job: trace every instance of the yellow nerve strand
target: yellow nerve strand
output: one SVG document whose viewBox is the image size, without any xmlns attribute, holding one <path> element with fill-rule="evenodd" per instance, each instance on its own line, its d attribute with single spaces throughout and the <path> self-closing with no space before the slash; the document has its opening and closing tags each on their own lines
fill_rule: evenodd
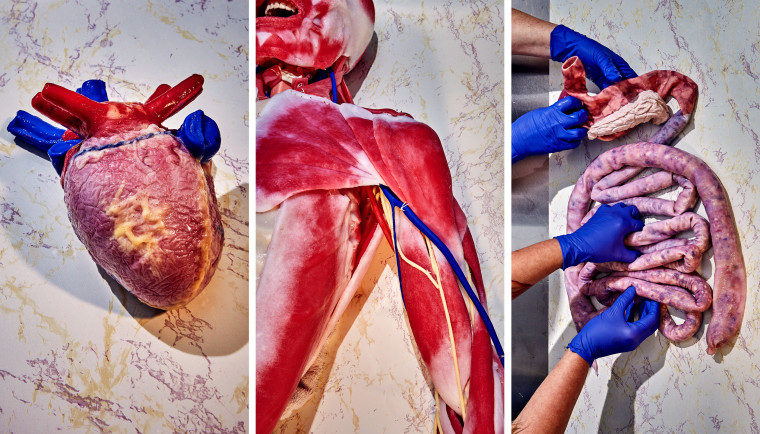
<svg viewBox="0 0 760 434">
<path fill-rule="evenodd" d="M 444 432 L 441 425 L 440 419 L 440 415 L 441 411 L 440 412 L 439 395 L 437 391 L 438 390 L 434 390 L 435 398 L 435 405 L 436 411 L 434 420 L 435 424 L 435 427 L 436 431 L 434 432 L 442 433 Z"/>
<path fill-rule="evenodd" d="M 399 247 L 397 253 L 402 260 L 425 275 L 436 288 L 440 289 L 440 283 L 434 278 L 430 272 L 406 257 L 400 249 Z M 389 227 L 393 229 L 393 224 L 390 216 L 392 212 L 391 205 L 383 195 L 381 201 L 383 208 L 385 218 Z M 400 269 L 398 272 L 400 273 Z"/>
<path fill-rule="evenodd" d="M 453 360 L 461 409 L 462 413 L 462 419 L 464 420 L 466 416 L 465 411 L 465 399 L 463 393 L 460 376 L 455 342 L 452 325 L 449 313 L 445 296 L 440 281 L 440 273 L 434 253 L 434 247 L 428 238 L 424 237 L 425 242 L 430 253 L 431 265 L 436 275 L 436 277 L 439 283 L 438 287 L 443 306 L 446 319 L 452 353 Z"/>
<path fill-rule="evenodd" d="M 435 247 L 429 239 L 420 233 L 425 242 L 435 277 L 430 272 L 406 257 L 401 250 L 399 246 L 396 246 L 397 253 L 402 260 L 428 277 L 433 286 L 439 290 L 447 325 L 452 354 L 455 373 L 463 421 L 466 416 L 466 407 L 460 375 L 455 341 L 450 317 L 445 296 L 440 278 L 440 272 L 437 261 L 435 257 Z M 392 217 L 393 210 L 388 200 L 377 192 L 376 194 L 380 197 L 384 215 L 389 227 L 393 228 Z M 396 272 L 400 273 L 400 269 Z M 436 404 L 437 409 L 439 404 Z"/>
</svg>

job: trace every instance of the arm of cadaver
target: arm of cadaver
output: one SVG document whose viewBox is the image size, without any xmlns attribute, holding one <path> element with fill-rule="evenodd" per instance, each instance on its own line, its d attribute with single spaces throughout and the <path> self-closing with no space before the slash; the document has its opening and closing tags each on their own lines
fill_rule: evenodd
<svg viewBox="0 0 760 434">
<path fill-rule="evenodd" d="M 256 384 L 257 432 L 271 432 L 283 412 L 323 334 L 331 312 L 352 275 L 355 253 L 359 240 L 357 204 L 347 196 L 331 191 L 313 191 L 292 196 L 281 204 L 271 242 L 256 294 Z"/>
<path fill-rule="evenodd" d="M 528 403 L 512 424 L 512 433 L 529 432 L 552 433 L 563 433 L 567 425 L 573 410 L 584 384 L 590 366 L 583 358 L 567 349 L 559 362 L 541 384 Z"/>
<path fill-rule="evenodd" d="M 309 369 L 320 354 L 321 350 L 330 334 L 335 327 L 352 300 L 367 271 L 382 240 L 383 232 L 380 226 L 376 226 L 366 249 L 359 260 L 347 286 L 341 293 L 340 298 L 332 311 L 328 322 L 305 368 L 305 372 Z M 263 213 L 257 213 L 256 220 L 256 279 L 257 285 L 262 273 L 263 267 L 269 247 L 269 242 L 274 231 L 274 222 L 279 210 L 279 208 Z"/>
<path fill-rule="evenodd" d="M 319 355 L 321 350 L 330 334 L 335 327 L 352 300 L 373 259 L 374 255 L 382 240 L 383 234 L 382 230 L 380 226 L 376 226 L 367 250 L 365 251 L 355 269 L 347 286 L 341 293 L 340 298 L 337 302 L 332 312 L 320 339 L 307 364 L 305 369 L 308 369 Z"/>
<path fill-rule="evenodd" d="M 408 261 L 400 260 L 400 273 L 404 299 L 410 326 L 417 346 L 438 392 L 449 407 L 464 417 L 466 428 L 480 432 L 503 431 L 503 425 L 501 369 L 482 322 L 475 312 L 472 317 L 452 269 L 438 250 L 426 245 L 420 232 L 403 217 L 397 214 L 396 223 L 399 250 Z M 340 107 L 366 154 L 382 180 L 401 200 L 409 205 L 423 222 L 445 243 L 464 271 L 468 265 L 481 301 L 486 299 L 472 239 L 468 232 L 466 219 L 453 195 L 450 170 L 439 138 L 429 126 L 405 117 L 395 117 L 385 114 L 369 116 L 360 109 L 345 104 Z M 408 263 L 410 262 L 427 271 L 428 275 Z M 456 358 L 452 350 L 452 339 L 456 350 Z"/>
<path fill-rule="evenodd" d="M 286 199 L 305 191 L 349 188 L 382 183 L 387 186 L 420 217 L 449 248 L 461 267 L 477 265 L 477 257 L 466 259 L 463 245 L 466 241 L 466 222 L 453 196 L 450 171 L 440 140 L 430 127 L 406 117 L 372 112 L 350 104 L 335 105 L 324 99 L 290 91 L 275 95 L 257 120 L 256 183 L 257 211 L 266 211 Z M 493 350 L 487 341 L 476 338 L 476 349 L 472 344 L 473 325 L 467 307 L 454 275 L 442 256 L 435 254 L 440 267 L 447 307 L 443 309 L 439 290 L 422 273 L 402 261 L 400 274 L 405 290 L 406 306 L 415 340 L 437 388 L 451 409 L 461 413 L 463 403 L 477 408 L 465 422 L 479 428 L 488 425 L 498 431 L 498 421 L 504 421 L 500 405 L 503 392 L 492 368 L 500 363 L 491 356 Z M 427 270 L 432 270 L 430 256 L 419 232 L 401 222 L 399 240 L 402 251 Z M 454 330 L 459 370 L 453 368 L 448 327 L 444 312 L 448 312 Z M 478 392 L 464 400 L 458 391 L 467 389 Z M 477 415 L 489 413 L 490 422 L 477 423 Z M 470 376 L 471 361 L 478 370 L 474 376 Z M 455 384 L 456 371 L 460 373 L 459 384 Z M 270 350 L 256 346 L 258 351 Z"/>
</svg>

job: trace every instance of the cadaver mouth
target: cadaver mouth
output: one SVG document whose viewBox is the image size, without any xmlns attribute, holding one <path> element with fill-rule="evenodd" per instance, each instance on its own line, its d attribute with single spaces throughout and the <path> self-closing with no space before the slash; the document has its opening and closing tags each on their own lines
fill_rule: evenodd
<svg viewBox="0 0 760 434">
<path fill-rule="evenodd" d="M 261 7 L 257 8 L 257 17 L 270 17 L 287 18 L 298 14 L 299 10 L 294 4 L 286 0 L 267 0 Z"/>
</svg>

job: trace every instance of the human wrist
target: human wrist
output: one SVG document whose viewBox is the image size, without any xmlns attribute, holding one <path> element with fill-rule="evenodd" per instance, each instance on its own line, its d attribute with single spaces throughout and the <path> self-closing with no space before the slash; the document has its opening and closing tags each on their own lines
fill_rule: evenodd
<svg viewBox="0 0 760 434">
<path fill-rule="evenodd" d="M 595 359 L 594 355 L 588 350 L 587 350 L 583 344 L 583 334 L 579 332 L 571 341 L 569 345 L 568 343 L 567 349 L 572 352 L 579 356 L 591 366 Z"/>
<path fill-rule="evenodd" d="M 578 364 L 582 365 L 589 368 L 593 365 L 593 359 L 590 363 L 586 358 L 574 351 L 568 347 L 565 352 L 564 356 L 568 361 L 569 363 Z"/>
<path fill-rule="evenodd" d="M 555 24 L 532 16 L 513 8 L 512 11 L 512 54 L 539 57 L 548 59 L 550 56 L 550 47 L 549 49 L 551 31 L 557 26 Z"/>
</svg>

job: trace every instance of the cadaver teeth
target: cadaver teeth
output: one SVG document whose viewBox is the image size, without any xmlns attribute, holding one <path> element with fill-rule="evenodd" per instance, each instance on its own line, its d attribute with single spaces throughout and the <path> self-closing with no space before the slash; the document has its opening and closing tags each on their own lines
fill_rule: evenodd
<svg viewBox="0 0 760 434">
<path fill-rule="evenodd" d="M 296 14 L 297 10 L 291 6 L 284 3 L 276 2 L 268 5 L 265 14 L 266 16 L 277 17 L 283 17 L 283 18 L 292 16 Z"/>
</svg>

